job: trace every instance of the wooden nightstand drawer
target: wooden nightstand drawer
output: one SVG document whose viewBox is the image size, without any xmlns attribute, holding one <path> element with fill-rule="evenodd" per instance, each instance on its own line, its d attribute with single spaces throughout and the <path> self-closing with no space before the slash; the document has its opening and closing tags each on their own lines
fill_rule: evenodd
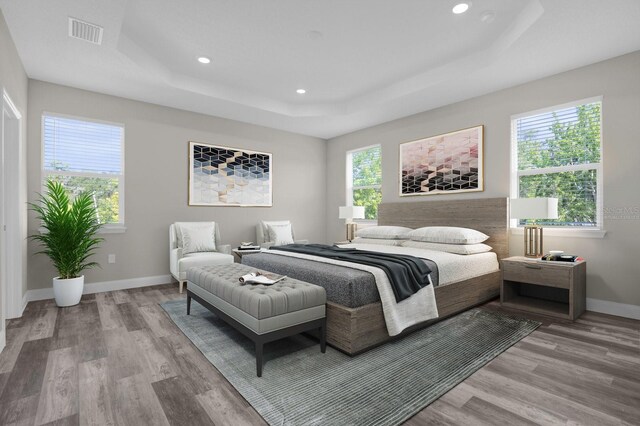
<svg viewBox="0 0 640 426">
<path fill-rule="evenodd" d="M 515 262 L 503 261 L 503 279 L 507 281 L 513 281 L 567 289 L 570 289 L 571 269 L 562 265 L 557 265 L 539 264 L 536 262 Z"/>
</svg>

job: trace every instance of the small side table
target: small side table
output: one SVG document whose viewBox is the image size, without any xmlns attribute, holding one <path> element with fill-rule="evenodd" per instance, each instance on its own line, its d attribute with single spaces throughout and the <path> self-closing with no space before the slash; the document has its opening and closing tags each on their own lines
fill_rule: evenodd
<svg viewBox="0 0 640 426">
<path fill-rule="evenodd" d="M 574 320 L 582 314 L 586 307 L 586 261 L 570 262 L 545 261 L 523 257 L 510 257 L 502 260 L 502 266 L 501 305 L 515 309 L 567 319 Z"/>
<path fill-rule="evenodd" d="M 231 250 L 236 255 L 241 262 L 243 255 L 248 254 L 260 253 L 263 250 L 257 249 L 259 250 L 241 250 L 237 248 Z"/>
</svg>

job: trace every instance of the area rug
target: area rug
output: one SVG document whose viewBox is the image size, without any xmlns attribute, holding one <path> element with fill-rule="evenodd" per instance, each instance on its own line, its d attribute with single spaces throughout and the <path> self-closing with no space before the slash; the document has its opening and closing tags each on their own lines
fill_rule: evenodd
<svg viewBox="0 0 640 426">
<path fill-rule="evenodd" d="M 396 425 L 411 417 L 538 327 L 540 323 L 476 308 L 354 357 L 350 357 L 330 347 L 322 355 L 317 341 L 302 335 L 267 344 L 264 349 L 265 362 L 262 378 L 257 378 L 253 343 L 196 302 L 192 303 L 191 316 L 186 316 L 186 301 L 171 301 L 162 305 L 173 321 L 204 355 L 230 382 L 270 425 Z"/>
</svg>

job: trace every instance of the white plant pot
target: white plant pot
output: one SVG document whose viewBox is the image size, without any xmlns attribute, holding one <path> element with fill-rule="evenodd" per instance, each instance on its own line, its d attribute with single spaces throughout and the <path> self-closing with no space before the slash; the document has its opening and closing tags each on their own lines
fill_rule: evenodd
<svg viewBox="0 0 640 426">
<path fill-rule="evenodd" d="M 77 305 L 80 301 L 83 292 L 84 276 L 68 279 L 60 279 L 59 277 L 53 278 L 53 283 L 54 295 L 57 306 L 64 307 Z"/>
</svg>

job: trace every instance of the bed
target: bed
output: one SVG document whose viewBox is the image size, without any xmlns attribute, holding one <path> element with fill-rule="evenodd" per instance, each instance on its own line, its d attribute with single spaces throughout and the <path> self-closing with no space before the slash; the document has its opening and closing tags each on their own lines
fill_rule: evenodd
<svg viewBox="0 0 640 426">
<path fill-rule="evenodd" d="M 410 327 L 398 336 L 390 337 L 386 327 L 379 295 L 371 274 L 359 270 L 266 253 L 244 256 L 243 263 L 323 286 L 327 292 L 327 343 L 350 355 L 355 355 L 392 339 L 397 338 L 499 296 L 500 276 L 497 263 L 508 254 L 508 198 L 486 198 L 482 199 L 444 201 L 439 200 L 405 203 L 384 203 L 379 206 L 378 224 L 418 228 L 426 226 L 459 226 L 478 230 L 490 236 L 486 243 L 493 248 L 493 252 L 467 256 L 433 253 L 433 258 L 439 265 L 434 281 L 435 295 L 439 318 Z M 403 248 L 356 245 L 352 247 L 386 251 L 407 252 Z"/>
</svg>

